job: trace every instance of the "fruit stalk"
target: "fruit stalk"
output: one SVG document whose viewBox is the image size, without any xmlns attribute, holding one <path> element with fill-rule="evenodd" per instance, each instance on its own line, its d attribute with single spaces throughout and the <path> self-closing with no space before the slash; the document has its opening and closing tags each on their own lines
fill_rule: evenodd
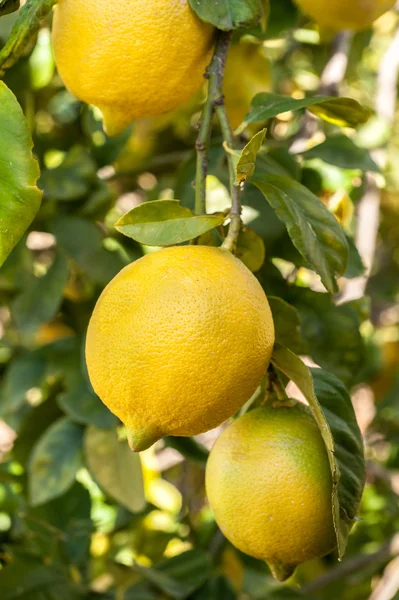
<svg viewBox="0 0 399 600">
<path fill-rule="evenodd" d="M 196 185 L 195 212 L 200 215 L 206 213 L 206 180 L 208 172 L 209 158 L 209 151 L 213 122 L 213 117 L 218 107 L 224 105 L 223 88 L 223 81 L 228 51 L 230 46 L 232 32 L 226 32 L 218 31 L 217 38 L 214 54 L 211 62 L 207 69 L 205 76 L 209 80 L 208 97 L 203 110 L 201 119 L 199 132 L 196 144 L 197 156 Z"/>
</svg>

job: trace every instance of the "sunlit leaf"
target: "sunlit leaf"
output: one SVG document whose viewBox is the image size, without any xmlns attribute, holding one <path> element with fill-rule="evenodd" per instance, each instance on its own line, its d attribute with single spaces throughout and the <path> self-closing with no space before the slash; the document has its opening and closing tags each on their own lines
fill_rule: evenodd
<svg viewBox="0 0 399 600">
<path fill-rule="evenodd" d="M 341 126 L 354 127 L 367 121 L 371 115 L 371 111 L 363 107 L 356 101 L 350 98 L 316 97 L 297 99 L 287 96 L 269 93 L 260 93 L 253 98 L 250 112 L 245 118 L 242 128 L 249 124 L 267 120 L 285 112 L 298 110 L 306 108 L 324 120 Z"/>
<path fill-rule="evenodd" d="M 176 200 L 162 200 L 146 202 L 133 209 L 120 218 L 115 226 L 117 230 L 143 244 L 154 246 L 170 246 L 194 239 L 222 224 L 225 220 L 225 215 L 194 215 L 190 209 L 184 207 Z"/>
<path fill-rule="evenodd" d="M 356 145 L 351 139 L 344 135 L 339 134 L 328 137 L 325 141 L 317 145 L 303 153 L 304 158 L 318 158 L 328 163 L 339 167 L 343 169 L 359 169 L 363 171 L 378 171 L 379 169 L 367 150 Z"/>
<path fill-rule="evenodd" d="M 236 178 L 237 182 L 242 183 L 248 180 L 254 173 L 257 156 L 264 142 L 266 134 L 266 129 L 263 129 L 252 137 L 252 138 L 246 145 L 242 151 L 236 169 Z"/>
<path fill-rule="evenodd" d="M 216 2 L 213 0 L 188 0 L 191 6 L 201 19 L 212 24 L 219 29 L 229 31 L 238 27 L 252 25 L 260 22 L 265 16 L 264 8 L 261 0 L 219 0 Z"/>
<path fill-rule="evenodd" d="M 247 267 L 247 268 L 253 272 L 257 272 L 262 266 L 264 262 L 266 253 L 264 241 L 256 232 L 249 228 L 246 227 L 241 230 L 237 240 L 236 255 Z"/>
<path fill-rule="evenodd" d="M 35 216 L 40 206 L 42 194 L 36 185 L 39 174 L 38 162 L 33 158 L 32 151 L 33 144 L 27 122 L 14 95 L 4 83 L 0 81 L 0 267 L 23 235 Z"/>
</svg>

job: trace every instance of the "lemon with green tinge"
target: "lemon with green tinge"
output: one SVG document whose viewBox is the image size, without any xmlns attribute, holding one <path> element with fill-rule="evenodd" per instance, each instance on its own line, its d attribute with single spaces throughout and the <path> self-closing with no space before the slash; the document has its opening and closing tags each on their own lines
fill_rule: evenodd
<svg viewBox="0 0 399 600">
<path fill-rule="evenodd" d="M 206 469 L 206 488 L 209 501 L 217 522 L 224 535 L 240 550 L 268 563 L 274 575 L 281 580 L 286 579 L 300 563 L 325 555 L 334 549 L 336 544 L 332 512 L 332 477 L 326 448 L 318 427 L 308 407 L 291 401 L 291 406 L 278 403 L 253 410 L 238 419 L 223 432 L 212 449 Z"/>
<path fill-rule="evenodd" d="M 338 31 L 347 29 L 352 30 L 361 30 L 370 26 L 376 19 L 389 10 L 395 5 L 396 0 L 331 0 L 327 3 L 323 0 L 295 0 L 299 8 L 307 15 L 313 19 L 319 24 L 327 29 Z"/>
<path fill-rule="evenodd" d="M 67 88 L 81 100 L 99 107 L 103 113 L 105 129 L 111 135 L 117 135 L 134 120 L 140 117 L 159 115 L 181 106 L 200 88 L 207 65 L 210 61 L 214 41 L 215 31 L 213 27 L 201 21 L 191 9 L 187 0 L 131 0 L 127 3 L 116 0 L 60 0 L 55 9 L 53 28 L 53 43 L 56 61 L 59 73 Z"/>
<path fill-rule="evenodd" d="M 126 424 L 130 446 L 136 451 L 144 450 L 165 435 L 188 436 L 199 434 L 219 425 L 238 411 L 258 387 L 268 367 L 274 343 L 274 328 L 268 301 L 258 281 L 244 265 L 230 253 L 219 248 L 192 245 L 164 249 L 147 255 L 123 269 L 106 287 L 99 299 L 89 324 L 86 346 L 86 359 L 91 382 L 100 399 Z"/>
</svg>

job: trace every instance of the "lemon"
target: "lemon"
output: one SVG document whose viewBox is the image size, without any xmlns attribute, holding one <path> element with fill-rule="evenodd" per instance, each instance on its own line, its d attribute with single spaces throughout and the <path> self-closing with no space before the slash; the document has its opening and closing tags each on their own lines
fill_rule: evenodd
<svg viewBox="0 0 399 600">
<path fill-rule="evenodd" d="M 274 342 L 274 327 L 268 301 L 258 281 L 242 263 L 227 251 L 217 248 L 202 246 L 182 246 L 164 249 L 147 255 L 123 269 L 107 286 L 98 301 L 89 324 L 86 347 L 86 356 L 90 380 L 99 397 L 127 426 L 131 448 L 140 452 L 165 435 L 192 436 L 216 427 L 235 413 L 254 393 L 268 367 Z"/>
<path fill-rule="evenodd" d="M 323 0 L 295 0 L 300 9 L 319 24 L 327 29 L 338 31 L 347 29 L 354 30 L 361 30 L 366 28 L 372 24 L 376 19 L 395 5 L 396 0 L 331 0 L 327 3 Z"/>
<path fill-rule="evenodd" d="M 316 423 L 308 407 L 298 403 L 288 407 L 282 403 L 253 410 L 238 419 L 222 433 L 211 451 L 206 470 L 206 488 L 209 501 L 217 522 L 224 535 L 241 551 L 267 562 L 275 575 L 282 580 L 288 577 L 299 563 L 330 553 L 336 545 L 332 512 L 332 477 L 326 448 Z"/>
<path fill-rule="evenodd" d="M 253 97 L 258 93 L 270 91 L 271 86 L 270 67 L 270 63 L 261 45 L 256 43 L 245 41 L 241 41 L 241 43 L 233 45 L 229 52 L 226 67 L 224 82 L 224 91 L 226 108 L 231 125 L 234 129 L 240 125 L 246 115 L 249 111 Z"/>
<path fill-rule="evenodd" d="M 55 9 L 53 28 L 53 43 L 56 61 L 59 73 L 67 88 L 81 100 L 99 107 L 103 113 L 105 129 L 111 135 L 118 134 L 135 119 L 141 117 L 159 115 L 181 106 L 200 88 L 206 67 L 210 61 L 214 39 L 214 28 L 200 20 L 191 9 L 187 0 L 131 0 L 127 3 L 116 0 L 60 0 Z"/>
</svg>

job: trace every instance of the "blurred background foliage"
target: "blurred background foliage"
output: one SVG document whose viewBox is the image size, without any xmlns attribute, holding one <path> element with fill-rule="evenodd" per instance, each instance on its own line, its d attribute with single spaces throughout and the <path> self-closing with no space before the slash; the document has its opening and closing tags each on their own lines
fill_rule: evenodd
<svg viewBox="0 0 399 600">
<path fill-rule="evenodd" d="M 28 119 L 41 169 L 40 187 L 45 191 L 42 207 L 31 227 L 0 270 L 0 598 L 40 600 L 87 598 L 123 600 L 191 599 L 196 600 L 259 600 L 265 598 L 337 598 L 348 600 L 399 598 L 399 500 L 399 176 L 399 118 L 392 123 L 378 115 L 356 131 L 325 124 L 302 112 L 282 114 L 268 122 L 267 149 L 263 157 L 273 173 L 291 175 L 318 195 L 340 221 L 351 243 L 351 260 L 337 301 L 331 298 L 292 245 L 283 226 L 257 189 L 248 183 L 243 196 L 244 220 L 248 228 L 247 253 L 267 294 L 282 298 L 292 309 L 274 300 L 274 312 L 291 348 L 340 377 L 351 391 L 366 446 L 368 481 L 360 512 L 344 562 L 337 563 L 335 554 L 301 566 L 287 585 L 275 584 L 265 564 L 240 553 L 224 540 L 213 519 L 204 494 L 204 463 L 217 431 L 193 440 L 167 439 L 137 457 L 117 435 L 118 423 L 91 390 L 83 357 L 84 336 L 96 299 L 109 280 L 125 265 L 151 250 L 117 233 L 113 224 L 128 210 L 148 200 L 177 198 L 193 209 L 196 131 L 204 90 L 183 109 L 160 118 L 139 120 L 118 138 L 108 139 L 103 132 L 99 112 L 70 96 L 55 71 L 48 17 L 22 60 L 5 74 L 5 82 L 14 91 Z M 236 32 L 227 68 L 225 87 L 227 108 L 234 128 L 241 123 L 256 92 L 271 91 L 299 98 L 321 92 L 322 74 L 335 42 L 321 38 L 316 26 L 298 13 L 290 0 L 272 0 L 268 29 Z M 339 84 L 339 92 L 373 108 L 378 92 L 380 67 L 398 31 L 399 17 L 393 10 L 351 40 L 346 76 Z M 367 171 L 377 170 L 371 157 L 382 147 L 386 161 L 385 174 L 377 173 L 380 226 L 365 298 L 347 296 L 350 285 L 365 276 L 354 242 L 372 234 L 372 219 L 359 219 L 369 187 Z M 227 172 L 217 127 L 214 134 L 208 185 L 208 211 L 213 212 L 229 208 Z M 0 46 L 4 44 L 16 17 L 15 13 L 0 18 Z M 302 140 L 306 144 L 296 155 L 287 151 Z M 388 576 L 391 592 L 383 586 Z"/>
</svg>

